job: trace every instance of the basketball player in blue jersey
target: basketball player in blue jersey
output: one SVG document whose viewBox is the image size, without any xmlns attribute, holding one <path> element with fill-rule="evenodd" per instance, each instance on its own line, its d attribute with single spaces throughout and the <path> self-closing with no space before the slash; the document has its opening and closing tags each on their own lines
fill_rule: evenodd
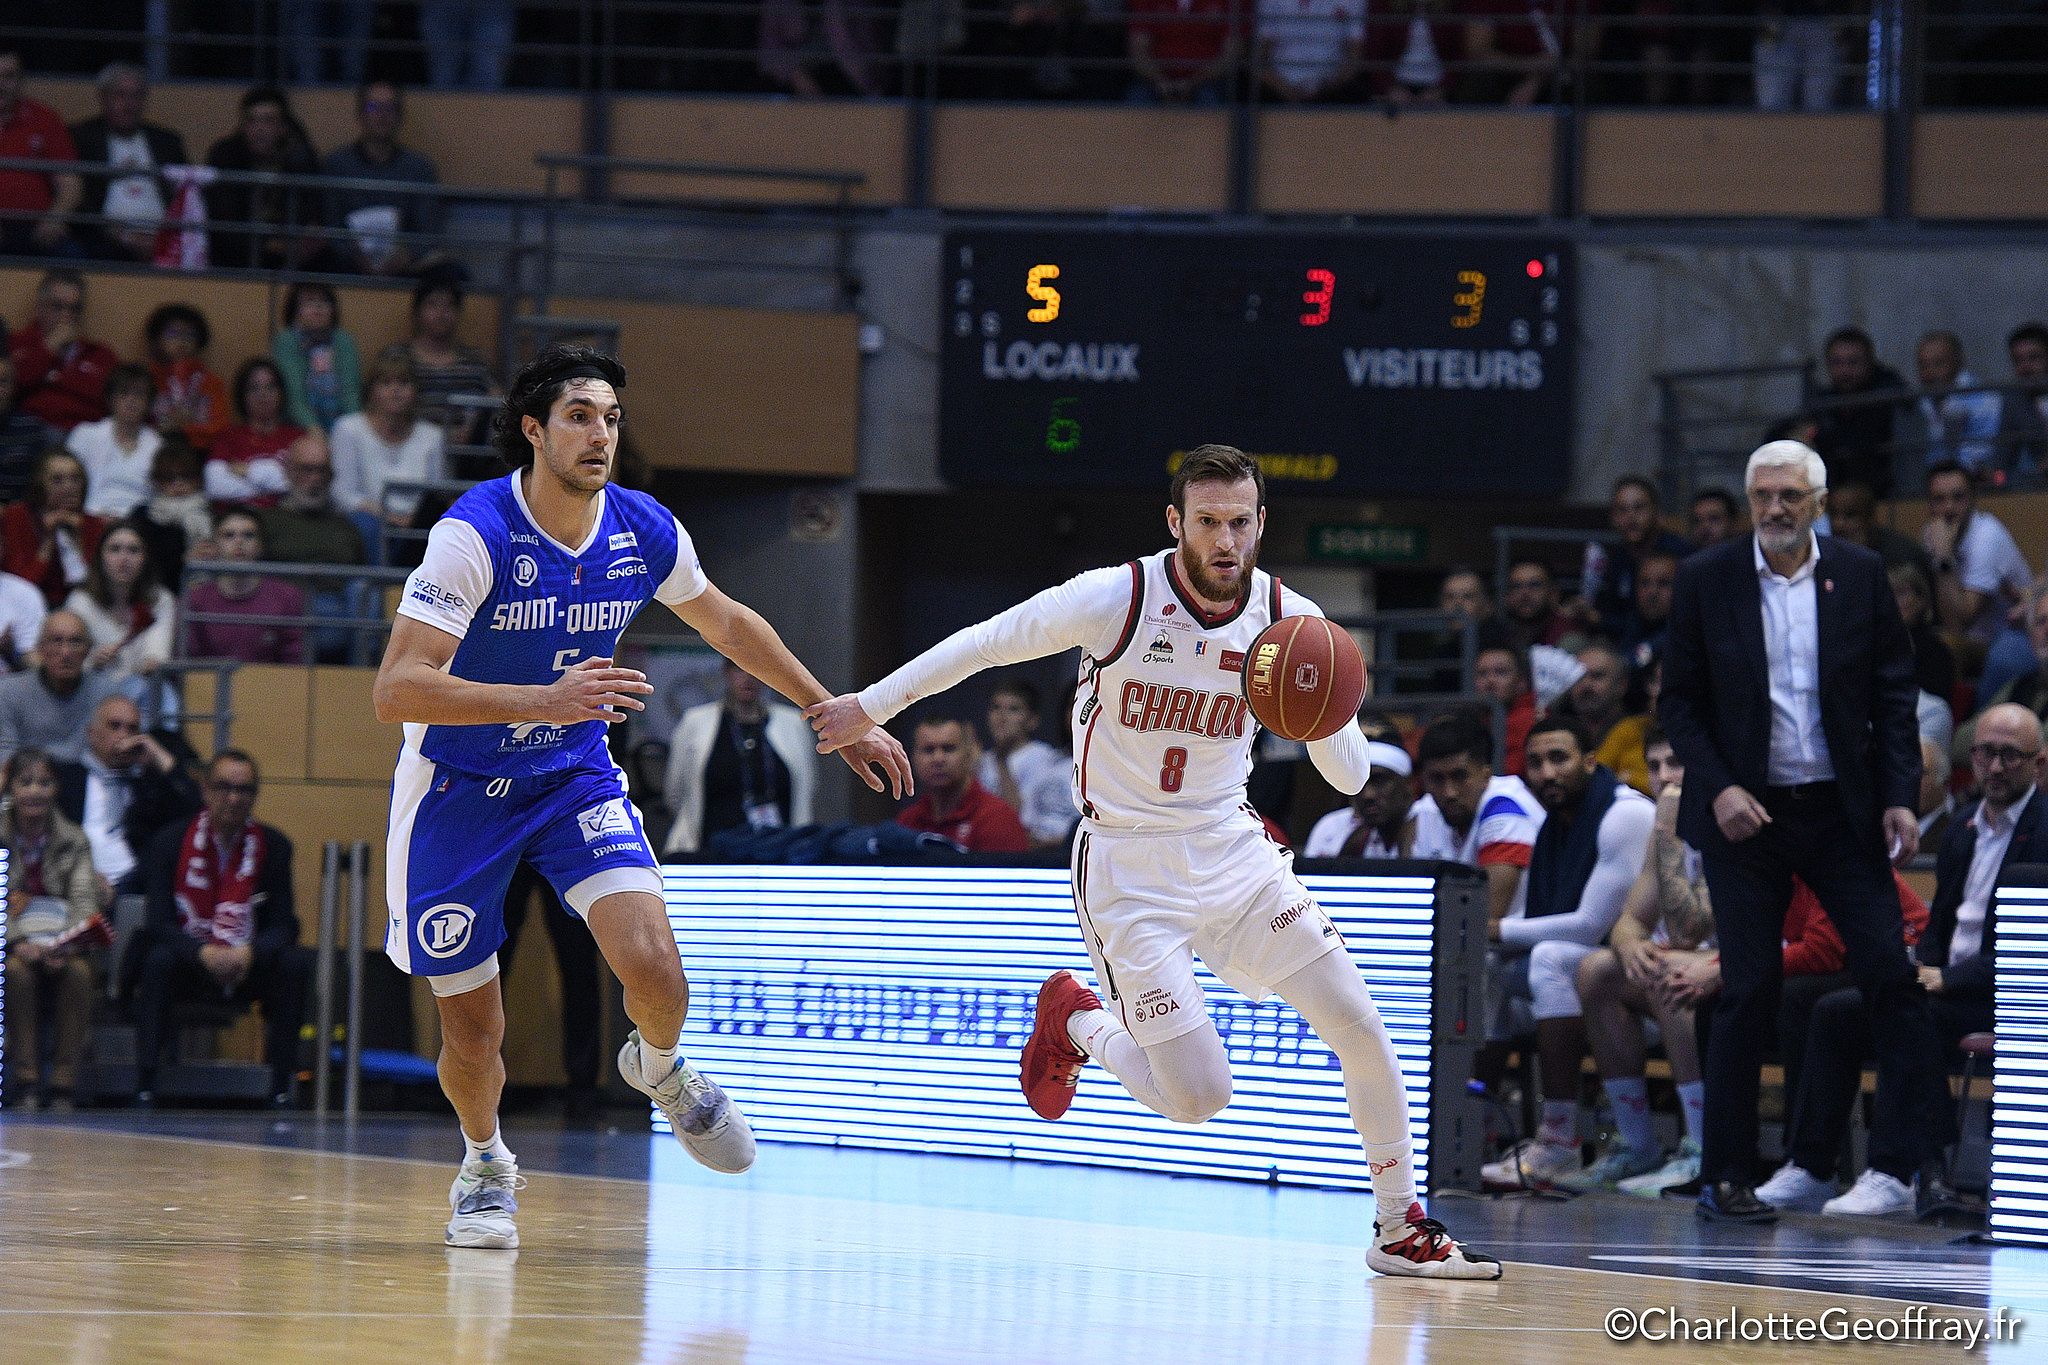
<svg viewBox="0 0 2048 1365">
<path fill-rule="evenodd" d="M 616 640 L 647 601 L 664 603 L 725 657 L 801 706 L 830 696 L 763 619 L 707 581 L 686 530 L 649 495 L 610 486 L 625 374 L 617 359 L 583 347 L 551 346 L 520 371 L 494 425 L 493 441 L 514 472 L 471 489 L 432 528 L 422 563 L 408 580 L 374 691 L 380 720 L 404 723 L 405 736 L 393 783 L 387 852 L 388 955 L 404 971 L 429 978 L 443 1027 L 439 1078 L 460 1120 L 468 1151 L 450 1193 L 449 1246 L 516 1248 L 517 1163 L 498 1131 L 505 1023 L 496 952 L 504 939 L 503 902 L 516 864 L 529 861 L 587 926 L 623 987 L 625 1009 L 635 1026 L 618 1057 L 622 1076 L 661 1108 L 689 1155 L 712 1169 L 735 1173 L 750 1167 L 756 1150 L 748 1123 L 720 1088 L 677 1055 L 688 990 L 665 910 L 658 866 L 605 735 L 653 690 L 640 671 L 613 666 Z M 870 788 L 903 794 L 913 784 L 903 748 L 879 729 L 842 753 Z"/>
</svg>

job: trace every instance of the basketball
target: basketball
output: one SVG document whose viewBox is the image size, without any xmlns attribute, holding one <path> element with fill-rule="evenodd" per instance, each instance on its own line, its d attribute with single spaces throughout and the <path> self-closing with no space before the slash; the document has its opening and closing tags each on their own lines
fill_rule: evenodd
<svg viewBox="0 0 2048 1365">
<path fill-rule="evenodd" d="M 1263 726 L 1287 739 L 1305 742 L 1329 737 L 1354 720 L 1366 693 L 1366 668 L 1361 653 L 1348 633 L 1320 616 L 1300 615 L 1278 620 L 1261 632 L 1252 644 L 1243 673 L 1243 691 L 1250 708 Z"/>
</svg>

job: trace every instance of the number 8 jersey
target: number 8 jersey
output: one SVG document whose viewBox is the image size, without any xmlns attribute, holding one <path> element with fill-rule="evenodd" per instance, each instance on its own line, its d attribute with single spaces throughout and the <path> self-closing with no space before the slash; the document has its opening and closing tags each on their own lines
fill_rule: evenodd
<svg viewBox="0 0 2048 1365">
<path fill-rule="evenodd" d="M 1284 615 L 1321 615 L 1320 608 L 1263 571 L 1253 570 L 1248 592 L 1233 611 L 1217 618 L 1205 614 L 1176 581 L 1170 549 L 1119 567 L 1088 571 L 941 643 L 859 694 L 867 715 L 883 723 L 922 697 L 943 691 L 976 671 L 1078 648 L 1082 653 L 1073 716 L 1074 800 L 1085 821 L 1106 833 L 1186 833 L 1216 824 L 1236 814 L 1244 803 L 1257 724 L 1241 694 L 1245 655 L 1261 630 Z"/>
</svg>

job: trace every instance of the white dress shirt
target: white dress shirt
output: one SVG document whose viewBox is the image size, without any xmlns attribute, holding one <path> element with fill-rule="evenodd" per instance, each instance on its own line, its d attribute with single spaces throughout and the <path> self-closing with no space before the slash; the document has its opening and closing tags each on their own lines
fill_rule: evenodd
<svg viewBox="0 0 2048 1365">
<path fill-rule="evenodd" d="M 1775 572 L 1766 560 L 1759 541 L 1752 537 L 1754 560 L 1760 583 L 1763 629 L 1768 671 L 1771 723 L 1767 775 L 1771 786 L 1790 786 L 1832 780 L 1835 775 L 1823 730 L 1819 696 L 1817 597 L 1818 538 L 1810 536 L 1808 556 L 1789 578 Z"/>
<path fill-rule="evenodd" d="M 90 845 L 95 869 L 111 882 L 118 881 L 134 869 L 138 860 L 127 839 L 125 820 L 134 794 L 129 775 L 108 770 L 88 748 L 82 759 L 87 781 L 81 823 Z"/>
<path fill-rule="evenodd" d="M 1988 805 L 1980 805 L 1970 822 L 1977 835 L 1949 948 L 1948 963 L 1951 967 L 1978 954 L 1982 950 L 1985 919 L 2001 865 L 2008 850 L 2019 819 L 2036 790 L 2031 786 L 2024 795 L 1998 816 L 1991 816 Z"/>
</svg>

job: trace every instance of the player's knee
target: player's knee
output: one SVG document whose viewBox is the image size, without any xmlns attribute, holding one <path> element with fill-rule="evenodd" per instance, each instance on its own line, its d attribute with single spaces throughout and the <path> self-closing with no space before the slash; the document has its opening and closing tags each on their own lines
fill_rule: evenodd
<svg viewBox="0 0 2048 1365">
<path fill-rule="evenodd" d="M 1590 954 L 1580 963 L 1577 973 L 1577 989 L 1581 998 L 1588 1003 L 1609 998 L 1618 990 L 1623 980 L 1619 958 L 1612 949 L 1602 948 Z"/>
<path fill-rule="evenodd" d="M 1161 1096 L 1170 1108 L 1165 1116 L 1177 1123 L 1198 1125 L 1207 1121 L 1228 1106 L 1233 1096 L 1233 1082 L 1227 1071 L 1218 1073 L 1204 1072 L 1191 1075 L 1167 1077 L 1155 1076 Z"/>
</svg>

